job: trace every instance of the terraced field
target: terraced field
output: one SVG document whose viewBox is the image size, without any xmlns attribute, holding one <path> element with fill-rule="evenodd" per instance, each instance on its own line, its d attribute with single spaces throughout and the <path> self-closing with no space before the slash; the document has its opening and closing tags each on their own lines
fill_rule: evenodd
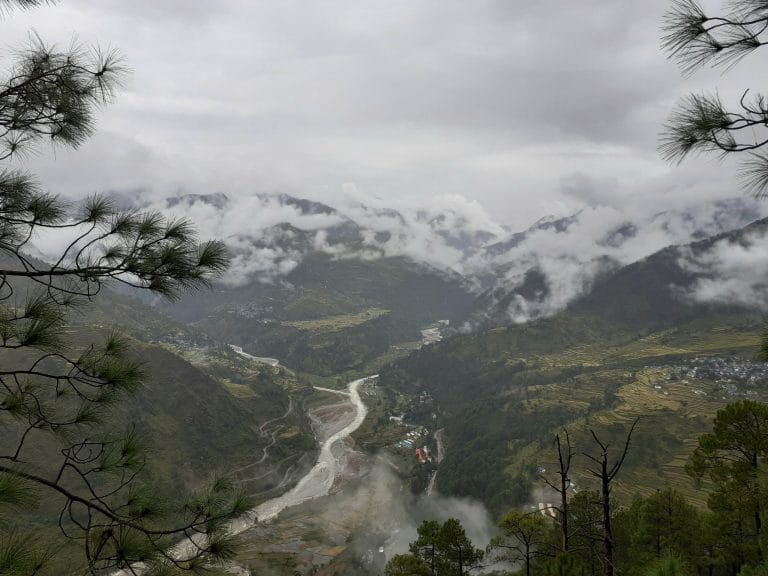
<svg viewBox="0 0 768 576">
<path fill-rule="evenodd" d="M 706 486 L 696 488 L 684 469 L 700 435 L 710 430 L 712 419 L 717 410 L 739 398 L 724 394 L 712 380 L 670 380 L 667 366 L 685 362 L 696 356 L 736 356 L 751 358 L 759 347 L 760 335 L 758 325 L 739 327 L 714 325 L 700 322 L 679 329 L 657 332 L 618 346 L 580 345 L 554 355 L 542 355 L 527 359 L 528 364 L 542 370 L 580 366 L 589 370 L 569 380 L 555 378 L 551 383 L 528 387 L 529 398 L 522 403 L 522 408 L 530 414 L 550 410 L 577 416 L 563 423 L 574 438 L 579 451 L 588 451 L 593 444 L 589 435 L 590 428 L 599 431 L 618 449 L 624 434 L 636 419 L 640 419 L 625 468 L 616 485 L 616 497 L 627 503 L 636 495 L 646 496 L 665 486 L 671 486 L 685 493 L 692 502 L 702 507 L 706 505 Z M 516 451 L 507 469 L 509 473 L 529 469 L 535 463 L 554 465 L 552 449 L 545 443 L 538 442 Z M 593 481 L 583 468 L 573 475 L 576 483 L 586 487 Z M 758 388 L 752 391 L 754 398 L 768 401 L 768 389 Z M 504 410 L 519 413 L 521 405 L 509 400 Z M 604 408 L 595 409 L 600 399 L 607 404 Z"/>
</svg>

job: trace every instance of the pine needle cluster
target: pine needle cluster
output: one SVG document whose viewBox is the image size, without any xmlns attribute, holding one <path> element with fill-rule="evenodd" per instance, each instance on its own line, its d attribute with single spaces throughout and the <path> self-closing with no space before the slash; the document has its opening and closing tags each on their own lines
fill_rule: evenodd
<svg viewBox="0 0 768 576">
<path fill-rule="evenodd" d="M 745 159 L 739 166 L 739 176 L 745 188 L 756 196 L 762 197 L 768 194 L 768 155 L 759 150 L 768 143 L 768 102 L 762 93 L 751 97 L 745 89 L 737 106 L 731 109 L 726 107 L 717 94 L 691 94 L 680 101 L 666 123 L 661 136 L 660 151 L 663 157 L 670 161 L 679 162 L 692 153 L 714 153 L 722 158 L 734 153 L 745 153 Z M 766 44 L 768 27 L 768 3 L 758 0 L 733 0 L 728 3 L 725 15 L 709 16 L 697 0 L 674 0 L 665 15 L 662 27 L 662 46 L 670 58 L 679 64 L 684 75 L 688 75 L 705 66 L 730 68 Z"/>
</svg>

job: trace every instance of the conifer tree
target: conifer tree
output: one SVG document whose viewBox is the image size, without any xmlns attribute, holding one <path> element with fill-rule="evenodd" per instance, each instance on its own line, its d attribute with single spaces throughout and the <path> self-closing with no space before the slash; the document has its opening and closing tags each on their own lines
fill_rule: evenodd
<svg viewBox="0 0 768 576">
<path fill-rule="evenodd" d="M 763 531 L 763 516 L 765 508 L 763 489 L 760 482 L 763 468 L 768 461 L 768 405 L 748 400 L 730 404 L 718 411 L 715 417 L 712 432 L 702 435 L 687 467 L 687 472 L 698 481 L 707 475 L 716 487 L 709 497 L 710 508 L 737 514 L 741 520 L 749 522 L 750 537 L 756 540 Z"/>
<path fill-rule="evenodd" d="M 551 555 L 544 549 L 550 535 L 546 519 L 537 511 L 530 513 L 522 513 L 513 511 L 506 514 L 499 523 L 501 534 L 493 539 L 488 547 L 488 552 L 496 552 L 499 559 L 514 563 L 522 562 L 526 576 L 531 576 L 531 570 L 534 559 L 542 556 Z"/>
<path fill-rule="evenodd" d="M 44 142 L 75 148 L 92 135 L 96 109 L 111 101 L 126 71 L 119 54 L 79 45 L 61 51 L 33 35 L 28 45 L 14 56 L 10 69 L 0 75 L 0 573 L 23 576 L 64 572 L 54 567 L 63 545 L 41 546 L 38 534 L 25 532 L 39 502 L 55 502 L 61 541 L 77 543 L 83 563 L 69 563 L 67 573 L 107 574 L 117 569 L 159 575 L 206 568 L 226 560 L 233 554 L 226 521 L 248 509 L 249 503 L 237 495 L 227 479 L 217 480 L 205 490 L 174 505 L 159 502 L 156 492 L 138 483 L 145 455 L 137 431 L 106 432 L 102 426 L 112 407 L 138 388 L 145 376 L 140 364 L 131 358 L 125 338 L 114 332 L 104 342 L 74 347 L 65 329 L 69 312 L 93 299 L 109 280 L 173 298 L 185 290 L 199 288 L 226 269 L 229 259 L 220 241 L 198 242 L 193 226 L 185 220 L 171 220 L 155 212 L 123 211 L 97 195 L 74 207 L 42 189 L 32 176 L 18 169 L 19 156 Z M 29 256 L 31 242 L 42 232 L 61 235 L 61 250 L 47 263 Z M 47 3 L 42 0 L 0 0 L 0 26 L 6 25 L 14 9 L 24 9 Z"/>
<path fill-rule="evenodd" d="M 743 152 L 740 168 L 740 176 L 746 188 L 758 196 L 765 196 L 768 191 L 768 154 L 764 148 L 768 142 L 768 98 L 762 93 L 752 93 L 745 88 L 736 106 L 728 107 L 716 92 L 691 94 L 681 100 L 668 119 L 663 131 L 660 148 L 662 155 L 670 161 L 681 161 L 690 154 L 698 152 L 714 153 L 723 157 Z M 673 0 L 664 18 L 662 44 L 670 58 L 678 62 L 686 76 L 705 66 L 730 68 L 768 42 L 768 3 L 761 0 L 732 0 L 726 13 L 714 15 L 708 14 L 697 0 Z"/>
<path fill-rule="evenodd" d="M 409 547 L 411 555 L 419 557 L 434 576 L 462 576 L 469 573 L 473 569 L 478 567 L 483 558 L 483 551 L 475 547 L 469 538 L 460 522 L 452 517 L 441 524 L 436 521 L 423 521 L 417 530 L 418 536 L 417 540 L 411 543 Z"/>
</svg>

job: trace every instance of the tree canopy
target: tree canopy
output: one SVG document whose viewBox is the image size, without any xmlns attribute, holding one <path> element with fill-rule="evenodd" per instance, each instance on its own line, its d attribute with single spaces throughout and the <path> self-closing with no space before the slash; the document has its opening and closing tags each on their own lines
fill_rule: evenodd
<svg viewBox="0 0 768 576">
<path fill-rule="evenodd" d="M 463 576 L 479 565 L 483 558 L 483 551 L 475 547 L 469 538 L 460 522 L 456 518 L 451 518 L 442 523 L 432 520 L 422 522 L 417 530 L 418 538 L 410 544 L 410 553 L 422 560 L 433 576 Z"/>
<path fill-rule="evenodd" d="M 531 513 L 522 513 L 514 511 L 507 513 L 499 523 L 501 534 L 492 540 L 488 547 L 488 551 L 495 551 L 499 559 L 514 562 L 522 562 L 525 569 L 526 576 L 530 576 L 532 562 L 536 557 L 548 555 L 544 543 L 549 544 L 549 532 L 546 520 L 538 511 Z"/>
<path fill-rule="evenodd" d="M 728 405 L 716 413 L 712 432 L 702 435 L 688 465 L 688 472 L 698 480 L 707 475 L 716 487 L 710 498 L 710 507 L 734 513 L 742 520 L 750 524 L 748 531 L 755 539 L 761 534 L 765 504 L 764 490 L 761 482 L 764 467 L 768 459 L 768 404 L 746 400 Z"/>
<path fill-rule="evenodd" d="M 395 556 L 386 564 L 385 569 L 384 576 L 431 576 L 433 573 L 423 559 L 413 554 L 400 554 Z"/>
</svg>

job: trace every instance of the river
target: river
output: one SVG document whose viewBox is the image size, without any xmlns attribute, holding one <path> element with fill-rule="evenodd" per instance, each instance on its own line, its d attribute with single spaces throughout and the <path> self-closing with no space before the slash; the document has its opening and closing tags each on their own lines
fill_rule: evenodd
<svg viewBox="0 0 768 576">
<path fill-rule="evenodd" d="M 274 358 L 260 357 L 254 356 L 243 351 L 242 347 L 230 344 L 230 348 L 236 353 L 241 356 L 257 363 L 266 364 L 275 367 L 279 365 L 279 360 Z"/>
<path fill-rule="evenodd" d="M 439 465 L 444 457 L 444 446 L 442 438 L 442 434 L 445 428 L 441 428 L 433 434 L 437 444 L 436 464 Z M 435 493 L 437 469 L 435 469 L 430 476 L 426 492 L 427 496 L 431 496 Z"/>
<path fill-rule="evenodd" d="M 342 429 L 331 436 L 323 443 L 316 463 L 312 469 L 299 481 L 295 487 L 284 494 L 260 504 L 245 517 L 237 520 L 232 523 L 230 530 L 232 534 L 237 534 L 249 528 L 255 521 L 266 522 L 273 519 L 284 509 L 307 501 L 328 494 L 334 482 L 338 468 L 338 462 L 332 451 L 333 446 L 346 438 L 358 428 L 364 420 L 368 410 L 359 395 L 359 387 L 368 378 L 375 378 L 377 375 L 352 381 L 348 386 L 349 398 L 355 410 L 354 419 Z"/>
<path fill-rule="evenodd" d="M 337 459 L 332 452 L 335 444 L 345 439 L 361 426 L 366 416 L 367 409 L 360 396 L 359 389 L 363 382 L 370 378 L 377 378 L 377 374 L 350 382 L 348 386 L 348 397 L 355 410 L 354 419 L 343 428 L 329 437 L 322 445 L 316 464 L 297 484 L 294 488 L 282 495 L 262 503 L 242 517 L 232 521 L 229 525 L 228 532 L 233 536 L 241 533 L 253 526 L 255 522 L 267 522 L 277 517 L 281 511 L 312 499 L 328 495 L 333 485 L 339 466 Z M 197 545 L 190 540 L 185 540 L 174 546 L 170 553 L 177 558 L 189 557 Z M 113 572 L 111 576 L 126 576 L 130 574 L 141 574 L 145 571 L 141 563 L 132 566 L 132 572 L 124 570 Z"/>
</svg>

